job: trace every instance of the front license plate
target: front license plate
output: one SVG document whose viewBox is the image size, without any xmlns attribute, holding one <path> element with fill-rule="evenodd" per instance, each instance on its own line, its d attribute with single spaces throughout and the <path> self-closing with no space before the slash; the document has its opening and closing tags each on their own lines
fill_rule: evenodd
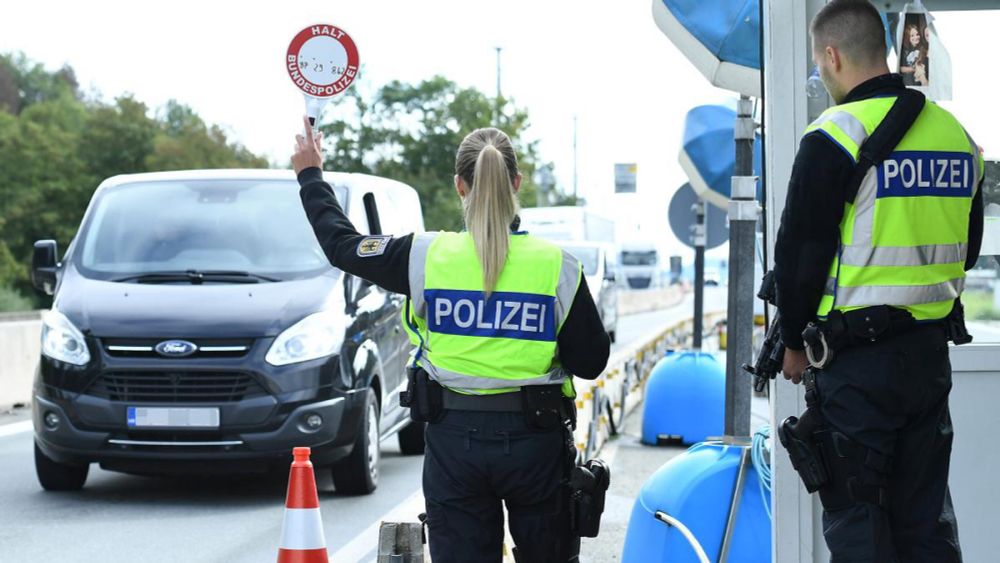
<svg viewBox="0 0 1000 563">
<path fill-rule="evenodd" d="M 144 407 L 127 407 L 127 423 L 129 428 L 147 428 L 170 427 L 193 428 L 219 428 L 219 408 L 166 408 Z"/>
</svg>

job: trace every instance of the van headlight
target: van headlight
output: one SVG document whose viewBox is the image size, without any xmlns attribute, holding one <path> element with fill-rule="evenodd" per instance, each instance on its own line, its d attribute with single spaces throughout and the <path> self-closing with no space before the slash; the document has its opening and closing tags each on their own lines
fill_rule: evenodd
<svg viewBox="0 0 1000 563">
<path fill-rule="evenodd" d="M 280 366 L 312 360 L 332 355 L 338 352 L 343 342 L 344 332 L 344 321 L 327 310 L 309 315 L 279 334 L 264 358 L 271 365 Z"/>
<path fill-rule="evenodd" d="M 42 315 L 42 323 L 41 344 L 42 354 L 52 359 L 80 366 L 86 365 L 91 359 L 85 340 L 82 334 L 65 315 L 55 310 L 49 310 Z"/>
</svg>

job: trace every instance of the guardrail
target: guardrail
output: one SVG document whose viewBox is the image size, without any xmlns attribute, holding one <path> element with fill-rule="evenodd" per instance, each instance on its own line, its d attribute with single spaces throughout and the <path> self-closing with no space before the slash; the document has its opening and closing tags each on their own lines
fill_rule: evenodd
<svg viewBox="0 0 1000 563">
<path fill-rule="evenodd" d="M 4 358 L 0 362 L 0 411 L 16 404 L 28 404 L 31 399 L 31 387 L 36 367 L 39 361 L 40 353 L 41 311 L 29 311 L 20 313 L 0 313 L 0 358 Z"/>
<path fill-rule="evenodd" d="M 690 344 L 693 328 L 693 319 L 688 318 L 667 326 L 650 339 L 613 354 L 604 373 L 593 381 L 575 380 L 577 392 L 577 426 L 574 436 L 579 459 L 586 460 L 598 453 L 605 442 L 622 431 L 626 418 L 641 401 L 647 379 L 656 363 L 668 349 L 685 347 Z M 718 322 L 725 318 L 725 312 L 718 311 L 704 314 L 704 326 L 711 332 L 717 331 Z"/>
</svg>

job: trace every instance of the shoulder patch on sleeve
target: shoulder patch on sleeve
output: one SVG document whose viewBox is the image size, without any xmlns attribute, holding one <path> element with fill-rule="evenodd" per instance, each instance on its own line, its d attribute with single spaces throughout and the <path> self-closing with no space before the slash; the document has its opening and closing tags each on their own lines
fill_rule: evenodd
<svg viewBox="0 0 1000 563">
<path fill-rule="evenodd" d="M 357 255 L 362 258 L 382 255 L 385 251 L 388 244 L 392 237 L 391 235 L 377 235 L 365 237 L 360 243 L 357 248 Z"/>
</svg>

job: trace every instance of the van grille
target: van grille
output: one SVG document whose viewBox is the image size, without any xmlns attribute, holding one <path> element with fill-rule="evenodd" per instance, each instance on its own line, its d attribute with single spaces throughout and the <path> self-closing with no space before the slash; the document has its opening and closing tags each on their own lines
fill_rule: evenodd
<svg viewBox="0 0 1000 563">
<path fill-rule="evenodd" d="M 171 403 L 190 402 L 212 402 L 219 403 L 239 401 L 246 397 L 265 394 L 265 390 L 260 385 L 250 374 L 243 372 L 208 372 L 159 371 L 155 372 L 104 372 L 91 385 L 86 393 L 114 401 Z"/>
<path fill-rule="evenodd" d="M 254 342 L 250 339 L 196 339 L 179 339 L 195 344 L 197 348 L 196 352 L 178 359 L 210 358 L 232 358 L 245 356 Z M 156 346 L 162 342 L 173 340 L 168 338 L 148 339 L 122 338 L 104 338 L 101 343 L 108 356 L 137 358 L 141 357 L 160 358 L 164 357 L 156 351 Z"/>
</svg>

